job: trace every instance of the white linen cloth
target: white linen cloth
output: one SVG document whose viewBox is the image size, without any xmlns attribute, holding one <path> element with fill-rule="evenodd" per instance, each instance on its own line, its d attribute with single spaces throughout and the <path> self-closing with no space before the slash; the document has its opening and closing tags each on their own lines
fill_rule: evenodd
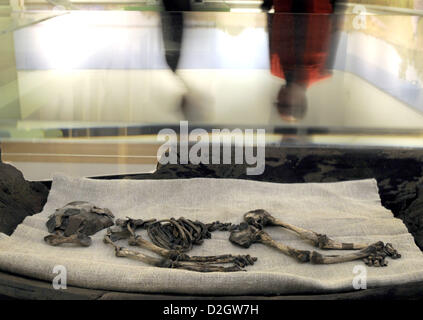
<svg viewBox="0 0 423 320">
<path fill-rule="evenodd" d="M 376 180 L 367 180 L 327 183 L 282 184 L 231 179 L 210 179 L 204 178 L 169 180 L 97 180 L 56 175 L 46 204 L 41 213 L 26 218 L 11 236 L 0 234 L 0 270 L 49 281 L 57 275 L 53 271 L 54 266 L 61 265 L 67 269 L 67 285 L 87 288 L 133 292 L 195 294 L 212 295 L 242 295 L 321 293 L 353 291 L 354 267 L 358 265 L 365 267 L 368 288 L 409 283 L 423 280 L 423 256 L 402 221 L 393 217 L 392 213 L 381 205 Z M 329 236 L 344 242 L 361 242 L 372 243 L 378 241 L 391 242 L 402 255 L 402 259 L 394 260 L 387 258 L 389 265 L 383 268 L 366 267 L 361 261 L 330 265 L 301 264 L 291 258 L 261 244 L 254 244 L 248 249 L 238 247 L 228 242 L 229 232 L 212 232 L 212 239 L 205 240 L 203 245 L 196 247 L 189 253 L 193 255 L 238 254 L 248 254 L 258 257 L 256 264 L 246 268 L 247 272 L 219 273 L 203 273 L 181 270 L 152 267 L 137 261 L 116 257 L 113 248 L 103 243 L 104 229 L 93 236 L 93 244 L 87 248 L 67 246 L 52 247 L 46 244 L 42 238 L 48 234 L 45 224 L 49 215 L 57 208 L 76 200 L 89 201 L 100 207 L 108 207 L 117 218 L 158 218 L 183 217 L 208 223 L 214 221 L 240 223 L 244 213 L 252 209 L 263 208 L 279 219 Z M 327 251 L 316 249 L 290 231 L 277 227 L 270 227 L 265 230 L 276 240 L 296 248 L 314 250 L 329 254 L 346 253 L 350 251 Z M 120 245 L 128 246 L 123 240 Z"/>
</svg>

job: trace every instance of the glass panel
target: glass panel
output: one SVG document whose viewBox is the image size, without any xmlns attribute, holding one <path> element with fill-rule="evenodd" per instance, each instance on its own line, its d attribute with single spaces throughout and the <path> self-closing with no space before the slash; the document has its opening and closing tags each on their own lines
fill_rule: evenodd
<svg viewBox="0 0 423 320">
<path fill-rule="evenodd" d="M 10 32 L 27 26 L 41 22 L 53 17 L 61 15 L 67 13 L 64 11 L 45 11 L 41 12 L 35 11 L 26 11 L 24 12 L 13 12 L 6 14 L 2 15 L 0 11 L 0 35 L 4 33 Z"/>
<path fill-rule="evenodd" d="M 66 139 L 110 139 L 131 143 L 135 140 L 157 143 L 156 133 L 163 128 L 179 129 L 180 121 L 188 120 L 190 127 L 213 128 L 266 128 L 267 143 L 408 146 L 423 146 L 423 19 L 419 16 L 375 14 L 289 14 L 202 12 L 163 12 L 157 11 L 74 11 L 37 23 L 15 29 L 19 24 L 0 35 L 0 136 L 3 142 Z"/>
<path fill-rule="evenodd" d="M 361 25 L 356 15 L 337 16 L 320 15 L 194 13 L 74 12 L 3 35 L 2 41 L 11 58 L 3 64 L 2 75 L 7 71 L 16 73 L 9 85 L 17 88 L 8 92 L 9 98 L 1 103 L 1 121 L 15 121 L 14 129 L 24 128 L 59 128 L 88 127 L 177 124 L 184 118 L 203 125 L 270 126 L 275 128 L 380 129 L 387 131 L 395 129 L 421 129 L 423 122 L 422 63 L 422 22 L 419 17 L 378 15 L 365 17 L 365 25 Z M 15 105 L 12 109 L 8 100 L 14 100 Z"/>
</svg>

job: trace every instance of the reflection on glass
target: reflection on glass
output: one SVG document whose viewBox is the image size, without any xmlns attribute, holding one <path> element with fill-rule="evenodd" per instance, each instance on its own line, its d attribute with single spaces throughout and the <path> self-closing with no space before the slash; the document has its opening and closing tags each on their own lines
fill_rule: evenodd
<svg viewBox="0 0 423 320">
<path fill-rule="evenodd" d="M 375 131 L 386 133 L 405 132 L 418 134 L 423 127 L 423 20 L 412 16 L 367 15 L 365 28 L 355 28 L 357 15 L 331 14 L 331 10 L 312 14 L 297 14 L 298 7 L 280 8 L 275 0 L 275 14 L 188 12 L 95 12 L 76 11 L 33 25 L 0 35 L 1 63 L 0 127 L 1 137 L 49 137 L 122 135 L 141 134 L 165 126 L 174 126 L 187 119 L 201 127 L 265 127 L 269 133 L 305 132 L 309 135 L 320 133 L 348 134 L 355 132 L 370 134 Z"/>
<path fill-rule="evenodd" d="M 275 13 L 309 13 L 300 15 L 274 15 L 269 16 L 270 24 L 270 63 L 272 75 L 285 79 L 286 83 L 282 85 L 277 95 L 276 106 L 280 115 L 285 121 L 294 122 L 305 117 L 307 105 L 306 89 L 315 82 L 330 76 L 329 53 L 329 47 L 333 30 L 332 23 L 337 20 L 331 16 L 333 12 L 333 4 L 328 0 L 304 1 L 282 1 L 274 0 Z"/>
<path fill-rule="evenodd" d="M 173 72 L 186 92 L 180 99 L 180 109 L 186 120 L 195 121 L 208 120 L 207 109 L 202 110 L 200 101 L 199 100 L 192 91 L 188 84 L 184 81 L 183 77 L 179 77 L 176 71 L 179 63 L 181 52 L 184 29 L 184 12 L 191 11 L 191 4 L 190 0 L 163 0 L 164 7 L 165 11 L 161 13 L 161 26 L 166 63 Z"/>
</svg>

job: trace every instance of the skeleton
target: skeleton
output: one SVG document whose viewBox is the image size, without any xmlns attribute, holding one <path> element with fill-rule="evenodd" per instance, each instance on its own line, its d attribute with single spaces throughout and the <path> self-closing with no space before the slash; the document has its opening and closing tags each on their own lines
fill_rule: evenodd
<svg viewBox="0 0 423 320">
<path fill-rule="evenodd" d="M 257 259 L 248 255 L 231 255 L 231 254 L 212 256 L 190 256 L 184 253 L 191 249 L 194 244 L 201 244 L 203 240 L 211 237 L 211 232 L 217 230 L 227 231 L 235 228 L 230 224 L 223 224 L 219 222 L 215 222 L 210 224 L 204 224 L 198 221 L 192 221 L 182 217 L 177 220 L 173 219 L 167 219 L 156 221 L 155 219 L 147 221 L 133 219 L 129 218 L 125 220 L 119 219 L 116 221 L 117 227 L 108 229 L 104 242 L 114 247 L 116 256 L 138 260 L 157 267 L 176 268 L 202 272 L 211 272 L 218 271 L 222 272 L 243 271 L 243 267 L 254 264 Z M 136 251 L 117 246 L 114 242 L 121 239 L 128 239 L 128 244 L 132 246 L 136 246 L 158 254 L 161 258 L 152 257 Z M 147 229 L 148 234 L 152 242 L 144 239 L 139 235 L 134 234 L 137 228 L 142 228 Z M 229 266 L 221 266 L 218 264 L 229 264 L 233 264 Z"/>
<path fill-rule="evenodd" d="M 190 256 L 186 254 L 193 246 L 202 244 L 205 239 L 211 238 L 211 232 L 218 230 L 231 232 L 229 240 L 233 243 L 247 248 L 254 243 L 259 242 L 276 249 L 300 262 L 310 262 L 316 264 L 330 264 L 339 263 L 361 259 L 369 266 L 383 267 L 387 265 L 385 258 L 389 256 L 394 259 L 402 257 L 389 243 L 385 244 L 380 241 L 372 244 L 356 243 L 343 243 L 332 239 L 325 235 L 284 222 L 270 215 L 267 211 L 260 209 L 249 211 L 244 216 L 245 222 L 238 225 L 216 221 L 208 224 L 183 218 L 158 220 L 154 219 L 145 221 L 141 219 L 116 219 L 116 226 L 112 227 L 114 217 L 110 210 L 97 207 L 89 202 L 77 201 L 66 204 L 50 216 L 46 224 L 50 234 L 44 238 L 47 243 L 54 246 L 67 243 L 83 246 L 89 246 L 92 242 L 90 236 L 103 229 L 108 228 L 104 242 L 114 247 L 116 256 L 134 259 L 157 267 L 176 268 L 202 272 L 219 272 L 243 271 L 246 266 L 253 265 L 257 258 L 246 255 L 234 255 L 228 254 L 212 256 Z M 278 226 L 294 232 L 320 249 L 357 250 L 351 253 L 342 255 L 324 255 L 315 251 L 299 250 L 275 241 L 262 229 L 267 226 Z M 139 247 L 150 251 L 160 256 L 160 258 L 147 255 L 137 251 L 117 246 L 115 242 L 122 239 L 127 239 L 129 245 Z M 135 233 L 137 228 L 146 229 L 151 242 L 143 238 Z M 220 264 L 232 264 L 227 267 Z"/>
<path fill-rule="evenodd" d="M 113 214 L 106 208 L 100 208 L 88 202 L 82 201 L 76 201 L 67 204 L 63 207 L 56 210 L 54 214 L 50 215 L 46 225 L 50 234 L 44 238 L 45 242 L 53 246 L 68 243 L 86 247 L 91 245 L 91 240 L 90 236 L 101 230 L 109 227 L 113 225 Z"/>
<path fill-rule="evenodd" d="M 385 244 L 380 241 L 369 245 L 360 243 L 341 243 L 334 240 L 323 234 L 321 234 L 289 224 L 275 218 L 263 209 L 251 210 L 244 215 L 245 222 L 236 230 L 232 230 L 229 240 L 233 243 L 241 246 L 247 248 L 253 243 L 259 242 L 271 247 L 275 248 L 283 253 L 296 259 L 300 262 L 310 262 L 316 264 L 330 264 L 339 263 L 361 259 L 369 266 L 382 267 L 387 265 L 385 258 L 388 256 L 394 259 L 398 259 L 402 256 L 394 249 L 390 243 Z M 275 241 L 266 232 L 261 229 L 266 226 L 279 226 L 295 232 L 303 239 L 310 241 L 315 246 L 322 249 L 353 250 L 359 250 L 355 252 L 343 255 L 324 255 L 315 251 L 301 250 L 296 249 Z"/>
</svg>

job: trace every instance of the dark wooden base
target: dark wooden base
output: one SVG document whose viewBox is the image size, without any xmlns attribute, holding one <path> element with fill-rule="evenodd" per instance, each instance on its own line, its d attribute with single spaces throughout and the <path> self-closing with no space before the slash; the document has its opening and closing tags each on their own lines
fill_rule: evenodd
<svg viewBox="0 0 423 320">
<path fill-rule="evenodd" d="M 10 274 L 8 273 L 0 272 L 0 299 L 23 299 L 46 300 L 361 300 L 398 299 L 411 299 L 418 300 L 423 299 L 422 290 L 423 282 L 417 282 L 412 284 L 382 287 L 351 292 L 347 292 L 330 294 L 321 294 L 293 295 L 277 296 L 273 295 L 267 296 L 255 296 L 251 295 L 241 296 L 199 296 L 165 294 L 135 293 L 101 290 L 95 290 L 68 286 L 66 290 L 55 290 L 51 283 Z"/>
</svg>

